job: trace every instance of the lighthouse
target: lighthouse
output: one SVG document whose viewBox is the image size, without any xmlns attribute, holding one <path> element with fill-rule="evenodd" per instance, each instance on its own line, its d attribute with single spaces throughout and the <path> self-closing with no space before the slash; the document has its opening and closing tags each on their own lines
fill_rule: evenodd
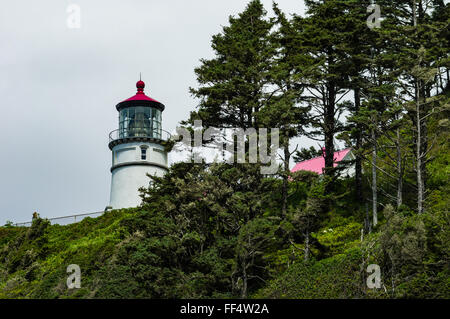
<svg viewBox="0 0 450 319">
<path fill-rule="evenodd" d="M 125 208 L 138 206 L 141 202 L 138 189 L 142 187 L 149 187 L 152 181 L 146 174 L 162 176 L 168 171 L 168 162 L 167 153 L 164 147 L 164 142 L 170 138 L 170 134 L 162 129 L 162 113 L 165 107 L 163 104 L 144 94 L 145 83 L 141 79 L 136 83 L 137 94 L 117 104 L 116 108 L 119 113 L 119 128 L 109 133 L 109 147 L 112 152 L 112 163 L 111 170 L 112 176 L 111 183 L 110 202 L 109 206 L 113 209 Z"/>
</svg>

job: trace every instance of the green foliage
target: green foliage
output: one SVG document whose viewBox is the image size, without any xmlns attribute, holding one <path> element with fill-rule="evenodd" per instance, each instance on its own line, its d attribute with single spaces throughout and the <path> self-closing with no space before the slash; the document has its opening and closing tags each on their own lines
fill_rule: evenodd
<svg viewBox="0 0 450 319">
<path fill-rule="evenodd" d="M 360 268 L 361 254 L 359 249 L 352 249 L 343 254 L 336 255 L 332 257 L 318 261 L 312 260 L 308 262 L 304 262 L 296 263 L 289 267 L 285 273 L 279 278 L 269 283 L 268 286 L 257 292 L 253 297 L 258 298 L 286 298 L 290 299 L 341 298 L 360 298 L 364 296 L 362 289 L 362 283 L 360 279 Z"/>
<path fill-rule="evenodd" d="M 311 235 L 319 241 L 319 244 L 326 248 L 328 254 L 332 256 L 333 255 L 340 254 L 349 248 L 355 246 L 359 242 L 361 234 L 363 227 L 360 223 L 356 222 L 348 222 L 350 223 L 341 226 L 329 227 L 321 229 L 316 233 Z"/>
<path fill-rule="evenodd" d="M 450 265 L 449 252 L 450 225 L 447 213 L 413 215 L 408 210 L 396 211 L 389 204 L 383 212 L 386 218 L 386 223 L 380 228 L 379 245 L 372 250 L 376 262 L 382 266 L 382 271 L 385 277 L 383 280 L 390 297 L 403 298 L 448 298 L 449 276 Z"/>
<path fill-rule="evenodd" d="M 392 206 L 388 205 L 385 209 L 383 213 L 387 221 L 382 227 L 380 240 L 382 249 L 387 255 L 389 260 L 394 268 L 401 268 L 406 271 L 416 272 L 423 265 L 423 261 L 426 250 L 426 231 L 425 226 L 421 217 L 416 215 L 409 218 L 395 212 Z M 411 267 L 411 270 L 405 269 Z"/>
<path fill-rule="evenodd" d="M 65 226 L 51 225 L 47 220 L 39 218 L 33 218 L 32 226 L 28 228 L 22 227 L 0 228 L 0 297 L 7 298 L 66 298 L 76 293 L 80 297 L 87 297 L 92 296 L 98 271 L 106 260 L 111 257 L 115 246 L 123 237 L 123 229 L 119 227 L 119 221 L 133 210 L 121 210 L 117 211 L 110 211 L 97 218 L 85 218 L 81 222 Z M 66 267 L 71 264 L 78 264 L 82 270 L 83 284 L 90 288 L 80 295 L 81 292 L 67 290 L 66 283 Z"/>
<path fill-rule="evenodd" d="M 295 162 L 299 162 L 311 159 L 317 157 L 321 156 L 323 152 L 322 150 L 316 150 L 312 145 L 309 149 L 303 148 L 296 152 L 293 158 Z"/>
</svg>

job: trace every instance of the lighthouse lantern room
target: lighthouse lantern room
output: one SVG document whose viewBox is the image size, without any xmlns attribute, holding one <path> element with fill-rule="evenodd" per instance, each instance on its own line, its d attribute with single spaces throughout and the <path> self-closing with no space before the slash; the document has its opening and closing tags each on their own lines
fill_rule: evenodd
<svg viewBox="0 0 450 319">
<path fill-rule="evenodd" d="M 109 136 L 109 144 L 112 154 L 110 206 L 115 209 L 139 206 L 141 202 L 138 189 L 142 187 L 148 187 L 151 180 L 146 174 L 162 176 L 167 172 L 168 166 L 167 154 L 163 144 L 170 138 L 170 134 L 163 130 L 161 125 L 162 113 L 165 108 L 163 104 L 144 94 L 145 83 L 140 80 L 136 83 L 137 92 L 134 96 L 117 104 L 116 108 L 119 113 L 119 128 L 111 132 Z"/>
</svg>

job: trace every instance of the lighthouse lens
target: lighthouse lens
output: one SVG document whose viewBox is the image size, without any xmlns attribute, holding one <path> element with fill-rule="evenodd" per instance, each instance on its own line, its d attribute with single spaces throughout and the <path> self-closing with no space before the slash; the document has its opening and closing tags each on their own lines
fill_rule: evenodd
<svg viewBox="0 0 450 319">
<path fill-rule="evenodd" d="M 119 114 L 119 138 L 136 137 L 140 137 L 161 138 L 161 111 L 150 107 L 136 106 L 138 107 L 129 107 L 121 110 Z"/>
</svg>

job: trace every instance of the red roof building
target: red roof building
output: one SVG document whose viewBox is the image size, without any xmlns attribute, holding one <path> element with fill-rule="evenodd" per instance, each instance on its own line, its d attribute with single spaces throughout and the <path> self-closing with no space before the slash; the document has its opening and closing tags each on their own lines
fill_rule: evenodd
<svg viewBox="0 0 450 319">
<path fill-rule="evenodd" d="M 318 157 L 314 158 L 297 163 L 291 171 L 292 173 L 301 170 L 309 171 L 314 172 L 318 174 L 322 174 L 325 167 L 325 160 L 323 156 Z M 351 160 L 355 158 L 350 148 L 334 152 L 334 167 L 337 167 L 341 161 L 346 161 Z M 349 167 L 340 175 L 346 175 L 353 176 L 354 172 L 354 167 Z"/>
</svg>

